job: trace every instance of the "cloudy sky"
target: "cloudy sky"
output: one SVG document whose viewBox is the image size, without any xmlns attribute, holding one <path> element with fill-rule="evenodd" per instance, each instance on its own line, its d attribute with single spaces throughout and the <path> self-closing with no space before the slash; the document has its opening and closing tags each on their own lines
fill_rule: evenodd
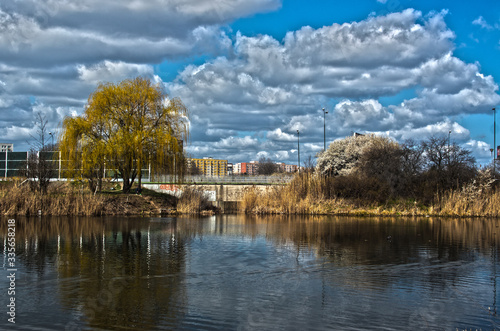
<svg viewBox="0 0 500 331">
<path fill-rule="evenodd" d="M 145 76 L 162 83 L 171 97 L 180 97 L 190 110 L 191 136 L 187 149 L 190 156 L 223 158 L 235 163 L 258 159 L 262 156 L 289 163 L 297 163 L 297 130 L 300 130 L 301 160 L 323 149 L 323 107 L 327 109 L 326 122 L 327 143 L 355 132 L 385 134 L 399 141 L 450 134 L 452 140 L 473 152 L 479 163 L 490 162 L 493 143 L 493 107 L 500 106 L 498 86 L 500 79 L 500 10 L 499 1 L 371 0 L 345 1 L 319 0 L 18 0 L 0 2 L 0 142 L 13 142 L 16 152 L 29 149 L 35 114 L 40 111 L 48 118 L 51 132 L 59 132 L 63 117 L 82 114 L 87 98 L 100 82 L 118 82 L 126 78 Z"/>
</svg>

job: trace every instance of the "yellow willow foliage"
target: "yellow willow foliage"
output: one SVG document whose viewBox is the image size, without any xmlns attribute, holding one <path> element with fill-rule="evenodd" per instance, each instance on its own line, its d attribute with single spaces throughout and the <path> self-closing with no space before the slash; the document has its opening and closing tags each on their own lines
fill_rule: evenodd
<svg viewBox="0 0 500 331">
<path fill-rule="evenodd" d="M 77 178 L 87 178 L 98 175 L 104 168 L 117 169 L 124 180 L 124 185 L 132 184 L 134 176 L 141 177 L 141 167 L 146 167 L 150 164 L 155 171 L 162 168 L 172 155 L 180 152 L 183 140 L 187 139 L 188 133 L 187 117 L 188 111 L 181 101 L 175 98 L 169 99 L 167 95 L 158 84 L 154 84 L 149 80 L 142 77 L 129 80 L 125 80 L 117 84 L 108 83 L 99 85 L 95 91 L 90 95 L 86 109 L 83 115 L 79 117 L 69 117 L 64 120 L 60 144 L 63 159 L 70 176 Z"/>
</svg>

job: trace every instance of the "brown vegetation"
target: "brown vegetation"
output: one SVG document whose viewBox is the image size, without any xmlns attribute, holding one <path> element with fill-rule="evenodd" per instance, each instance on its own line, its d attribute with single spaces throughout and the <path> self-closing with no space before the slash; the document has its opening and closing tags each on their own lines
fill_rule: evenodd
<svg viewBox="0 0 500 331">
<path fill-rule="evenodd" d="M 324 214 L 347 215 L 376 215 L 425 216 L 429 215 L 442 216 L 500 216 L 500 193 L 491 188 L 489 180 L 481 178 L 459 190 L 450 190 L 443 194 L 437 194 L 432 204 L 427 204 L 413 199 L 385 200 L 381 198 L 385 189 L 368 181 L 363 183 L 355 181 L 355 177 L 338 177 L 334 178 L 307 174 L 299 174 L 289 185 L 269 187 L 266 191 L 261 191 L 256 188 L 248 189 L 244 196 L 240 207 L 245 213 L 262 214 Z"/>
<path fill-rule="evenodd" d="M 244 195 L 241 205 L 241 210 L 247 213 L 264 214 L 350 214 L 353 210 L 355 203 L 342 198 L 333 197 L 330 190 L 332 179 L 305 173 L 296 176 L 289 185 L 281 186 L 270 186 L 264 192 L 254 187 L 247 190 Z"/>
<path fill-rule="evenodd" d="M 142 195 L 128 194 L 115 191 L 106 191 L 102 193 L 95 194 L 82 185 L 77 185 L 65 183 L 50 183 L 47 194 L 30 191 L 27 184 L 19 181 L 2 182 L 0 189 L 0 214 L 5 216 L 18 215 L 34 216 L 39 214 L 56 216 L 69 215 L 93 216 L 110 215 L 151 215 L 165 213 L 175 213 L 176 198 L 166 195 L 144 190 Z"/>
<path fill-rule="evenodd" d="M 419 143 L 408 141 L 401 145 L 389 139 L 372 135 L 349 137 L 333 142 L 326 151 L 319 154 L 318 163 L 314 172 L 299 175 L 287 186 L 262 192 L 249 190 L 243 200 L 242 208 L 246 213 L 322 214 L 373 215 L 425 215 L 454 216 L 500 216 L 500 194 L 493 186 L 496 173 L 490 168 L 477 168 L 470 151 L 464 149 L 444 137 L 432 137 Z"/>
<path fill-rule="evenodd" d="M 47 194 L 43 194 L 37 191 L 33 192 L 29 190 L 28 185 L 10 182 L 11 183 L 3 183 L 0 193 L 0 213 L 3 215 L 21 215 L 32 216 L 41 214 L 44 215 L 84 215 L 89 216 L 102 215 L 105 203 L 104 197 L 99 195 L 95 196 L 87 192 L 78 193 L 76 190 L 70 190 L 52 187 L 48 190 Z"/>
<path fill-rule="evenodd" d="M 437 196 L 433 207 L 437 214 L 449 216 L 491 216 L 496 217 L 500 216 L 500 192 L 491 186 L 493 182 L 490 177 L 481 177 L 459 190 L 451 190 L 442 195 Z"/>
<path fill-rule="evenodd" d="M 177 212 L 184 214 L 210 214 L 215 212 L 207 198 L 203 190 L 194 186 L 188 186 L 183 189 L 182 194 L 179 199 L 177 203 Z"/>
</svg>

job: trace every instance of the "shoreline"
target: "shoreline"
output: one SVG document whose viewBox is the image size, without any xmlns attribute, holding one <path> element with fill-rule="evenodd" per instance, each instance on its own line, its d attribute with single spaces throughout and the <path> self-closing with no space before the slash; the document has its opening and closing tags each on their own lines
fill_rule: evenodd
<svg viewBox="0 0 500 331">
<path fill-rule="evenodd" d="M 238 211 L 225 213 L 205 201 L 197 200 L 196 192 L 187 198 L 189 205 L 182 205 L 182 201 L 173 196 L 144 189 L 140 195 L 111 190 L 95 193 L 66 184 L 53 185 L 47 194 L 32 192 L 26 187 L 13 184 L 0 186 L 0 215 L 5 217 L 10 216 L 142 216 L 202 215 L 206 216 L 220 214 L 279 215 L 312 215 L 363 217 L 447 217 L 470 218 L 500 218 L 499 206 L 491 209 L 491 203 L 496 206 L 500 193 L 494 193 L 469 201 L 450 196 L 438 200 L 438 204 L 428 206 L 410 201 L 398 201 L 382 204 L 372 202 L 356 200 L 336 199 L 288 199 L 285 204 L 282 199 L 273 199 L 265 194 L 259 194 L 251 192 L 238 203 Z M 478 209 L 477 205 L 484 207 Z"/>
<path fill-rule="evenodd" d="M 412 209 L 399 206 L 351 206 L 333 201 L 327 201 L 310 206 L 312 210 L 308 212 L 287 212 L 255 208 L 251 212 L 240 207 L 237 212 L 224 213 L 214 208 L 202 210 L 195 212 L 181 212 L 177 210 L 173 197 L 167 197 L 159 196 L 167 194 L 158 194 L 158 196 L 116 193 L 98 193 L 94 195 L 90 193 L 77 194 L 73 193 L 59 194 L 48 194 L 43 196 L 30 192 L 24 198 L 10 203 L 0 202 L 1 215 L 5 217 L 18 216 L 123 216 L 158 216 L 197 215 L 208 216 L 220 214 L 245 214 L 262 216 L 266 215 L 277 216 L 283 215 L 324 216 L 369 217 L 437 217 L 470 218 L 497 218 L 498 215 L 485 214 L 481 215 L 466 213 L 435 212 L 431 206 L 423 210 L 419 207 Z"/>
</svg>

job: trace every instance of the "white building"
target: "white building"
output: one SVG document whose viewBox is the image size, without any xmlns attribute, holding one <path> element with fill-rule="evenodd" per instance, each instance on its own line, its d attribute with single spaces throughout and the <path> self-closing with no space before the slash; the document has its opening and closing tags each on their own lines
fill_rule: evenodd
<svg viewBox="0 0 500 331">
<path fill-rule="evenodd" d="M 0 152 L 4 152 L 8 151 L 9 152 L 13 152 L 14 150 L 13 144 L 11 143 L 0 143 Z"/>
</svg>

